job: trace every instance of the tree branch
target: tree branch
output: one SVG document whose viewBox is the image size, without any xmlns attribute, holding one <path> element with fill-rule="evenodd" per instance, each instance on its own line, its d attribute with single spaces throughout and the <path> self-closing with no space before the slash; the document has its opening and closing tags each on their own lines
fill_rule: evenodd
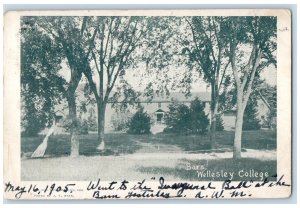
<svg viewBox="0 0 300 208">
<path fill-rule="evenodd" d="M 103 56 L 105 60 L 107 53 L 108 45 L 110 37 L 112 34 L 112 28 L 113 20 L 115 20 L 111 18 L 111 22 L 109 26 L 109 31 L 106 43 L 105 47 L 104 56 Z"/>
<path fill-rule="evenodd" d="M 229 59 L 226 65 L 222 74 L 221 80 L 219 84 L 218 85 L 218 94 L 220 91 L 220 89 L 223 82 L 223 80 L 225 76 L 226 71 L 230 63 Z"/>
<path fill-rule="evenodd" d="M 251 64 L 253 67 L 253 62 L 256 50 L 255 44 L 253 44 L 253 45 L 250 57 L 249 58 L 248 62 L 246 66 L 246 71 L 244 73 L 242 84 L 242 88 L 243 90 L 248 80 L 248 75 L 251 69 Z"/>
<path fill-rule="evenodd" d="M 92 75 L 92 70 L 89 65 L 90 64 L 86 63 L 86 68 L 83 72 L 86 77 L 88 80 L 90 88 L 92 91 L 97 101 L 99 98 L 99 97 L 96 85 L 93 80 Z"/>
<path fill-rule="evenodd" d="M 238 74 L 238 72 L 236 66 L 236 62 L 235 58 L 236 58 L 235 52 L 236 48 L 236 44 L 234 40 L 232 40 L 230 44 L 230 61 L 232 68 L 233 73 L 236 83 L 238 90 L 242 90 L 242 88 Z"/>
<path fill-rule="evenodd" d="M 254 80 L 256 71 L 257 71 L 257 68 L 260 60 L 261 54 L 261 52 L 259 52 L 259 54 L 252 69 L 250 79 L 248 83 L 247 88 L 243 97 L 243 109 L 245 109 L 249 98 L 252 91 L 252 84 Z"/>
<path fill-rule="evenodd" d="M 96 57 L 94 52 L 92 50 L 92 55 L 96 68 L 99 75 L 100 75 L 100 70 L 98 66 Z"/>
</svg>

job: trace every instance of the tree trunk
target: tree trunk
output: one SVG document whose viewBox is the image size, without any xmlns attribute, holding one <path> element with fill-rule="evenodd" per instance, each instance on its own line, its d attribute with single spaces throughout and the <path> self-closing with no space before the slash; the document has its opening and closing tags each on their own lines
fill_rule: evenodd
<svg viewBox="0 0 300 208">
<path fill-rule="evenodd" d="M 236 122 L 235 129 L 234 145 L 233 150 L 233 158 L 236 159 L 241 158 L 241 145 L 242 133 L 243 119 L 244 109 L 242 103 L 238 103 L 237 106 Z"/>
<path fill-rule="evenodd" d="M 215 142 L 216 138 L 216 119 L 215 112 L 212 108 L 211 110 L 211 119 L 210 134 L 210 139 L 211 149 L 216 149 L 216 140 Z"/>
<path fill-rule="evenodd" d="M 71 126 L 70 130 L 71 140 L 71 150 L 70 155 L 71 157 L 75 157 L 79 156 L 79 139 L 76 135 L 76 128 L 77 124 L 76 108 L 75 95 L 73 96 L 69 96 L 68 100 L 69 110 L 69 116 L 71 120 Z"/>
<path fill-rule="evenodd" d="M 211 149 L 216 149 L 216 117 L 216 99 L 216 87 L 214 83 L 211 83 L 212 90 L 211 93 L 211 104 L 210 108 L 211 112 L 211 117 L 210 134 L 210 141 Z"/>
<path fill-rule="evenodd" d="M 105 120 L 105 116 L 106 104 L 102 101 L 103 102 L 99 101 L 101 102 L 97 102 L 98 114 L 98 132 L 99 146 L 96 148 L 99 150 L 104 150 L 105 148 L 104 134 Z"/>
</svg>

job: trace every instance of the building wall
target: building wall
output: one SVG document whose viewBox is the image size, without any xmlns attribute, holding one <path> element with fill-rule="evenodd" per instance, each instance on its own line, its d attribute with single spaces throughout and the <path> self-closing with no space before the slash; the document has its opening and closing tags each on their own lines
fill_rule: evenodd
<svg viewBox="0 0 300 208">
<path fill-rule="evenodd" d="M 229 114 L 224 114 L 222 117 L 224 125 L 224 130 L 228 131 L 236 129 L 235 128 L 235 123 L 236 117 L 235 113 L 227 113 Z M 269 111 L 269 109 L 264 102 L 260 99 L 258 100 L 257 101 L 257 117 L 260 121 L 261 126 L 263 124 L 263 120 L 266 118 Z"/>
<path fill-rule="evenodd" d="M 167 112 L 169 108 L 167 107 L 170 105 L 170 101 L 169 103 L 164 102 L 160 103 L 159 102 L 156 102 L 152 103 L 142 103 L 140 104 L 144 107 L 144 111 L 148 113 L 150 116 L 154 124 L 156 121 L 156 114 L 155 112 L 160 109 L 166 112 Z M 108 132 L 113 131 L 112 119 L 114 115 L 115 114 L 116 114 L 115 110 L 112 108 L 112 104 L 107 104 L 106 111 L 105 126 L 105 130 Z M 130 116 L 136 112 L 137 110 L 137 109 L 133 107 L 129 107 L 127 110 L 131 113 L 126 112 L 126 114 L 128 114 Z M 209 115 L 209 102 L 205 103 L 205 113 Z M 190 105 L 190 102 L 187 102 L 186 105 Z"/>
<path fill-rule="evenodd" d="M 153 102 L 151 103 L 141 103 L 141 104 L 144 108 L 144 109 L 151 117 L 154 124 L 155 124 L 156 120 L 156 114 L 155 112 L 160 109 L 166 112 L 168 111 L 168 106 L 169 106 L 171 102 Z M 112 119 L 114 115 L 116 113 L 115 109 L 112 108 L 112 104 L 108 103 L 106 108 L 105 127 L 105 132 L 110 132 L 114 131 L 114 129 L 112 123 Z M 228 114 L 222 115 L 222 117 L 224 125 L 224 130 L 229 131 L 234 130 L 235 126 L 235 114 L 230 113 L 232 114 Z M 96 103 L 95 105 L 91 105 L 87 106 L 87 113 L 83 113 L 78 106 L 78 116 L 82 119 L 88 119 L 89 113 L 91 111 L 92 111 L 94 115 L 95 121 L 97 121 L 97 112 Z M 264 116 L 266 116 L 269 110 L 265 104 L 264 105 L 263 101 L 259 100 L 258 103 L 258 117 L 261 121 Z M 137 111 L 137 109 L 138 108 L 129 106 L 124 116 L 129 116 L 129 117 Z M 66 116 L 68 115 L 68 111 L 66 106 L 59 106 L 56 108 Z M 205 102 L 205 112 L 208 116 L 209 120 L 210 118 L 210 106 L 209 102 Z M 189 107 L 190 103 L 191 102 L 185 102 L 184 104 L 188 105 Z"/>
<path fill-rule="evenodd" d="M 262 125 L 263 120 L 266 118 L 269 111 L 269 109 L 265 103 L 260 99 L 258 100 L 257 101 L 257 105 L 258 119 L 260 119 Z"/>
<path fill-rule="evenodd" d="M 233 114 L 226 114 L 228 115 L 224 115 L 222 116 L 224 129 L 226 131 L 230 131 L 234 130 L 235 126 L 235 122 L 236 116 Z"/>
</svg>

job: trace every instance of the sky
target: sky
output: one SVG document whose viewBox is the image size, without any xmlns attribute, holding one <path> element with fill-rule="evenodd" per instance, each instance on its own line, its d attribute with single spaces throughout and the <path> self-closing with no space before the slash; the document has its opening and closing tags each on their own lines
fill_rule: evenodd
<svg viewBox="0 0 300 208">
<path fill-rule="evenodd" d="M 151 82 L 154 83 L 158 80 L 162 82 L 166 75 L 171 80 L 168 86 L 171 88 L 172 83 L 182 79 L 185 74 L 187 69 L 183 68 L 176 67 L 172 67 L 167 71 L 161 71 L 158 77 L 155 73 L 147 74 L 145 73 L 145 69 L 140 68 L 127 70 L 127 71 L 124 77 L 126 81 L 131 84 L 132 87 L 137 91 L 144 91 L 146 86 Z M 206 82 L 200 77 L 198 73 L 193 73 L 193 80 L 191 86 L 191 92 L 201 92 L 210 91 L 210 88 L 207 82 Z M 261 78 L 265 80 L 270 86 L 275 86 L 277 81 L 276 75 L 277 76 L 275 67 L 271 66 L 264 69 L 261 74 Z M 70 71 L 66 62 L 62 63 L 62 68 L 59 73 L 63 77 L 69 82 L 70 76 Z M 97 85 L 99 85 L 99 78 L 95 75 L 94 80 Z M 180 91 L 179 87 L 169 91 L 178 92 Z M 119 84 L 120 79 L 118 79 L 115 85 Z M 83 78 L 81 82 L 85 82 Z M 227 73 L 232 73 L 231 70 Z"/>
</svg>

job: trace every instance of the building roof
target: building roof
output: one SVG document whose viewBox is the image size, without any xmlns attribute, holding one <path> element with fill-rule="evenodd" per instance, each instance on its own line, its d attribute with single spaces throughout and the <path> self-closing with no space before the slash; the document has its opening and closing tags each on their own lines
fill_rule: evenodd
<svg viewBox="0 0 300 208">
<path fill-rule="evenodd" d="M 155 113 L 161 113 L 166 112 L 161 109 L 157 109 L 159 110 L 155 111 Z"/>
<path fill-rule="evenodd" d="M 166 103 L 171 102 L 174 100 L 180 102 L 190 102 L 196 98 L 198 97 L 202 102 L 210 102 L 211 100 L 211 94 L 208 90 L 204 92 L 191 92 L 188 96 L 181 92 L 170 92 L 169 95 L 158 95 L 154 93 L 153 97 L 142 95 L 138 96 L 137 102 L 144 103 L 149 103 L 156 102 Z M 80 83 L 78 87 L 77 94 L 80 100 L 84 100 L 83 90 L 85 85 L 84 83 Z M 122 98 L 118 98 L 121 100 L 119 102 L 119 100 L 115 102 L 111 101 L 109 101 L 109 103 L 113 103 L 124 102 Z M 110 97 L 114 94 L 114 90 L 110 93 Z"/>
<path fill-rule="evenodd" d="M 190 102 L 196 98 L 198 98 L 203 102 L 209 102 L 211 101 L 211 97 L 210 92 L 193 92 L 188 96 L 187 97 L 184 93 L 178 92 L 171 92 L 170 95 L 154 95 L 152 99 L 148 97 L 140 97 L 140 102 L 172 102 L 172 100 L 175 100 L 181 102 Z"/>
</svg>

